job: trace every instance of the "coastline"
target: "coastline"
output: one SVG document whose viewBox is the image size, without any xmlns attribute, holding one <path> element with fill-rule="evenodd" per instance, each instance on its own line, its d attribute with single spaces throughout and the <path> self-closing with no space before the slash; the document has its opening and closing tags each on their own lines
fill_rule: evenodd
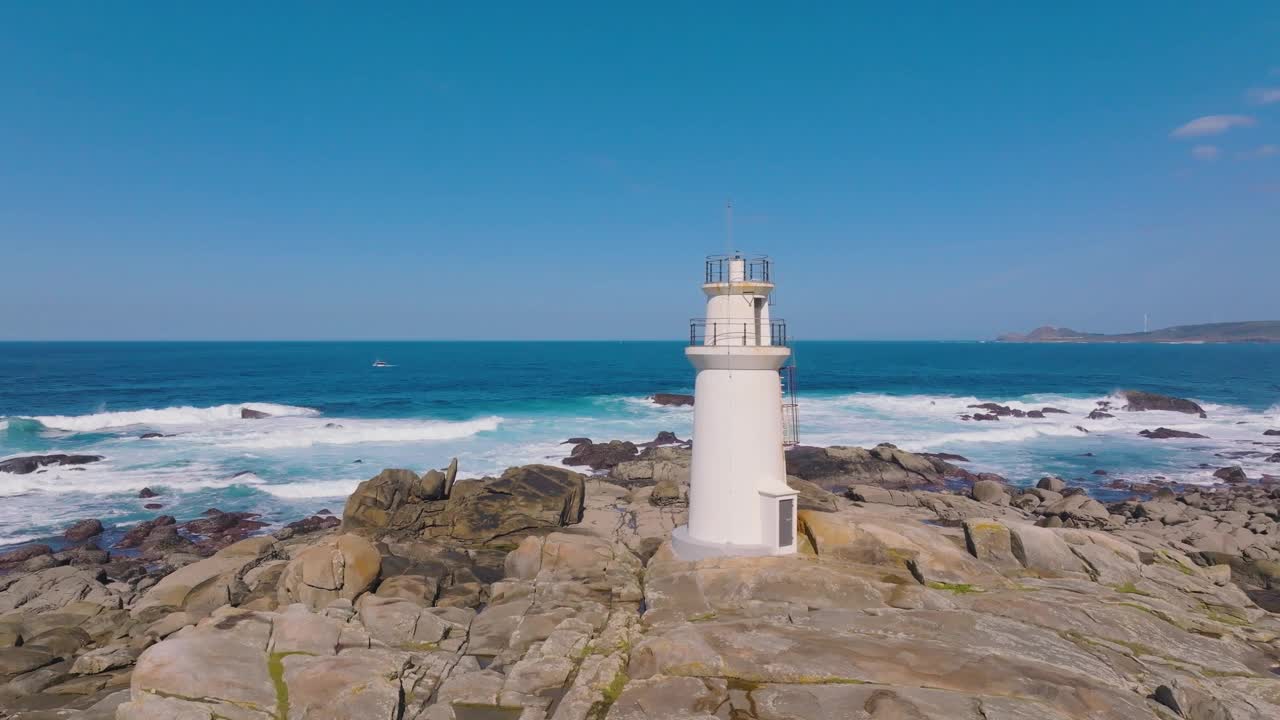
<svg viewBox="0 0 1280 720">
<path fill-rule="evenodd" d="M 71 551 L 31 554 L 0 578 L 0 709 L 84 709 L 86 718 L 249 717 L 379 716 L 450 720 L 472 717 L 624 720 L 699 717 L 700 708 L 731 706 L 753 718 L 758 707 L 791 708 L 792 716 L 820 696 L 822 707 L 868 702 L 867 692 L 929 720 L 977 719 L 1002 707 L 1022 714 L 1052 701 L 1056 718 L 1159 718 L 1161 710 L 1194 702 L 1234 713 L 1280 707 L 1280 656 L 1257 638 L 1280 636 L 1280 486 L 1232 473 L 1220 489 L 1156 487 L 1141 497 L 1105 505 L 1062 478 L 1044 477 L 1032 488 L 1015 487 L 952 456 L 915 455 L 886 444 L 871 448 L 801 446 L 790 453 L 789 481 L 799 493 L 801 550 L 791 557 L 680 561 L 667 540 L 687 511 L 689 448 L 680 438 L 663 435 L 646 444 L 580 439 L 564 444 L 563 459 L 575 467 L 521 466 L 478 481 L 452 463 L 437 471 L 383 470 L 359 485 L 340 512 L 312 525 L 196 545 L 162 521 L 136 530 L 136 556 L 92 550 L 93 526 Z M 990 662 L 997 657 L 1001 672 L 955 674 L 944 669 Z M 987 710 L 973 715 L 976 696 Z"/>
</svg>

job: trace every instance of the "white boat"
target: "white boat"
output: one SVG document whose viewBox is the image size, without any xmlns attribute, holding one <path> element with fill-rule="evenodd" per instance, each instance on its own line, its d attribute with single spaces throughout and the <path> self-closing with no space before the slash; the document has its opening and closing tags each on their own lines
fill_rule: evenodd
<svg viewBox="0 0 1280 720">
<path fill-rule="evenodd" d="M 393 366 L 380 359 L 373 361 L 372 367 L 378 368 L 387 367 L 391 367 Z"/>
</svg>

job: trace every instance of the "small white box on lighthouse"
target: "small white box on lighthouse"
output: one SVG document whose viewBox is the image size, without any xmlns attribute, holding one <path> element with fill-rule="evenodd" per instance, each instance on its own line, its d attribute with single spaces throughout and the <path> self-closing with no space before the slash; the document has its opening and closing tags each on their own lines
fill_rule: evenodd
<svg viewBox="0 0 1280 720">
<path fill-rule="evenodd" d="M 787 485 L 784 452 L 784 401 L 779 372 L 790 357 L 785 322 L 770 316 L 770 300 L 773 289 L 771 259 L 734 254 L 707 258 L 702 288 L 707 298 L 707 317 L 691 320 L 690 343 L 684 353 L 696 369 L 693 441 L 688 524 L 673 531 L 673 549 L 683 560 L 723 555 L 777 555 L 793 553 L 796 548 L 796 492 Z"/>
</svg>

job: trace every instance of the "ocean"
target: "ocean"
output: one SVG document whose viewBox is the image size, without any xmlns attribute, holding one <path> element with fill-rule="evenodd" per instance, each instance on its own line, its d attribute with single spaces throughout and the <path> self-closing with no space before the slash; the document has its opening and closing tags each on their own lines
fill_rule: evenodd
<svg viewBox="0 0 1280 720">
<path fill-rule="evenodd" d="M 462 478 L 492 475 L 517 464 L 560 461 L 568 436 L 645 441 L 666 429 L 686 438 L 692 424 L 692 409 L 655 406 L 646 397 L 656 392 L 692 392 L 693 373 L 678 342 L 247 342 L 243 343 L 0 343 L 0 458 L 61 452 L 103 455 L 101 462 L 22 475 L 0 473 L 0 546 L 55 536 L 70 522 L 91 516 L 120 527 L 163 513 L 191 519 L 208 508 L 254 511 L 276 526 L 326 508 L 337 513 L 355 485 L 386 467 L 434 468 L 458 456 Z M 1266 428 L 1280 428 L 1280 345 L 1022 345 L 928 342 L 803 342 L 795 345 L 801 442 L 816 445 L 893 443 L 907 450 L 961 454 L 971 470 L 998 472 L 1017 484 L 1031 484 L 1047 473 L 1102 487 L 1115 478 L 1211 483 L 1213 468 L 1240 463 L 1251 476 L 1280 472 L 1264 455 L 1280 451 L 1280 438 L 1262 436 Z M 1119 389 L 1138 389 L 1195 399 L 1207 409 L 1208 419 L 1173 413 L 1117 413 L 1113 419 L 1086 420 L 1084 416 Z M 1049 405 L 1068 412 L 1044 418 L 973 422 L 958 417 L 982 401 L 1030 410 Z M 1136 433 L 1160 426 L 1205 434 L 1208 440 L 1149 440 Z M 240 419 L 242 406 L 268 413 L 266 419 Z M 149 501 L 136 497 L 143 486 L 161 493 Z M 375 358 L 392 367 L 372 368 Z"/>
</svg>

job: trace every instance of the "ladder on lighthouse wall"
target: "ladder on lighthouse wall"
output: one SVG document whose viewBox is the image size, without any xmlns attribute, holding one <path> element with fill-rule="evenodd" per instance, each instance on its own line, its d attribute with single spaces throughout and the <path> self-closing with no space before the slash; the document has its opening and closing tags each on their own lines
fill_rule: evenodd
<svg viewBox="0 0 1280 720">
<path fill-rule="evenodd" d="M 784 447 L 799 445 L 798 428 L 798 410 L 795 392 L 795 365 L 786 365 L 779 370 L 782 389 L 782 431 Z"/>
</svg>

